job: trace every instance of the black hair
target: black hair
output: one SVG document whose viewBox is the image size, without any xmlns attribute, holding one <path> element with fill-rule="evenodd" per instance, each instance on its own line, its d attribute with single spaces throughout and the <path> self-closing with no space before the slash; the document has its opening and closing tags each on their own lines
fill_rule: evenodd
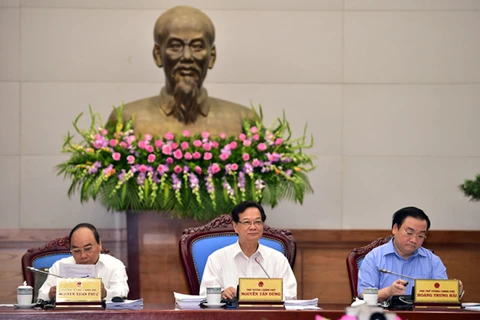
<svg viewBox="0 0 480 320">
<path fill-rule="evenodd" d="M 392 229 L 396 223 L 397 227 L 399 227 L 403 224 L 404 220 L 408 217 L 412 217 L 421 220 L 425 220 L 427 223 L 427 230 L 429 230 L 431 224 L 430 221 L 429 217 L 424 213 L 424 211 L 416 207 L 404 207 L 393 214 L 392 221 Z"/>
<path fill-rule="evenodd" d="M 73 233 L 77 230 L 81 228 L 87 228 L 91 230 L 93 233 L 96 241 L 98 245 L 100 242 L 100 237 L 98 232 L 96 228 L 92 224 L 88 223 L 79 223 L 81 224 L 77 224 L 71 231 L 69 235 L 69 242 L 71 246 L 71 240 Z"/>
<path fill-rule="evenodd" d="M 266 215 L 264 210 L 263 207 L 259 204 L 253 201 L 245 201 L 236 205 L 233 209 L 231 214 L 232 216 L 232 220 L 237 223 L 239 222 L 239 214 L 243 213 L 244 212 L 249 208 L 256 208 L 260 211 L 261 215 L 261 218 L 263 222 L 266 220 Z"/>
</svg>

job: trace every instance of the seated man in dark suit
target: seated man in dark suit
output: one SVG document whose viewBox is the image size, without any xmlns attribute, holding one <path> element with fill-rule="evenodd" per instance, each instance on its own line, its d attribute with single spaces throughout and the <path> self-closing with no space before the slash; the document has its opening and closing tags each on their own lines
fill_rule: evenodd
<svg viewBox="0 0 480 320">
<path fill-rule="evenodd" d="M 60 269 L 62 264 L 91 264 L 95 265 L 95 276 L 102 279 L 102 299 L 111 300 L 114 296 L 125 297 L 128 295 L 129 289 L 127 282 L 127 276 L 124 264 L 116 258 L 107 254 L 101 254 L 102 247 L 102 243 L 98 232 L 94 226 L 88 223 L 80 223 L 71 230 L 69 237 L 70 246 L 72 257 L 67 257 L 55 262 L 49 270 L 50 273 L 60 275 Z M 38 298 L 44 300 L 49 300 L 55 298 L 56 294 L 56 277 L 49 275 L 39 291 Z"/>
<path fill-rule="evenodd" d="M 427 232 L 430 227 L 430 221 L 428 217 L 421 209 L 414 207 L 406 207 L 399 210 L 393 215 L 392 226 L 392 233 L 394 237 L 390 242 L 374 249 L 367 254 L 361 265 L 358 276 L 358 292 L 361 297 L 365 287 L 374 287 L 379 289 L 378 297 L 378 301 L 383 301 L 394 295 L 412 294 L 412 290 L 413 282 L 391 274 L 381 273 L 378 269 L 383 269 L 415 278 L 422 279 L 447 279 L 446 268 L 439 257 L 434 254 L 429 250 L 422 247 L 422 245 L 427 236 Z M 463 285 L 460 281 L 460 291 L 463 296 Z"/>
</svg>

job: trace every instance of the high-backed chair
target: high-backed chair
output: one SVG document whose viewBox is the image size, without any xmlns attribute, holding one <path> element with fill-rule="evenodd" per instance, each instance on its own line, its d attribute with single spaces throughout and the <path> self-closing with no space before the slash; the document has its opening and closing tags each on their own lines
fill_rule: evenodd
<svg viewBox="0 0 480 320">
<path fill-rule="evenodd" d="M 350 288 L 353 300 L 358 296 L 357 288 L 358 280 L 358 272 L 360 268 L 362 262 L 365 256 L 373 249 L 390 241 L 390 240 L 393 237 L 391 236 L 379 238 L 369 244 L 365 246 L 353 249 L 349 254 L 346 259 L 346 263 L 349 277 Z"/>
<path fill-rule="evenodd" d="M 62 238 L 57 238 L 40 247 L 28 249 L 22 258 L 22 270 L 24 279 L 28 284 L 34 288 L 34 294 L 33 301 L 37 301 L 38 291 L 45 281 L 47 276 L 43 274 L 33 272 L 27 269 L 28 266 L 32 266 L 35 268 L 46 271 L 52 266 L 54 262 L 63 258 L 71 256 L 69 238 L 66 236 Z M 103 248 L 101 253 L 111 254 L 109 250 Z"/>
<path fill-rule="evenodd" d="M 199 294 L 200 285 L 207 259 L 210 254 L 219 249 L 234 243 L 237 241 L 238 237 L 233 228 L 231 215 L 226 214 L 216 218 L 210 222 L 203 226 L 190 228 L 184 230 L 179 241 L 179 251 L 185 273 L 191 294 Z M 264 245 L 280 251 L 285 255 L 293 270 L 296 254 L 296 245 L 295 240 L 289 230 L 272 228 L 267 225 L 263 225 L 264 230 L 260 243 Z"/>
</svg>

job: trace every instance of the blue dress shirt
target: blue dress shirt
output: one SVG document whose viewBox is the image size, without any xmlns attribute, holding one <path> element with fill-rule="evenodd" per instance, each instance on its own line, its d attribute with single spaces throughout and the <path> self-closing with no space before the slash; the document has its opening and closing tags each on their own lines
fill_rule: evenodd
<svg viewBox="0 0 480 320">
<path fill-rule="evenodd" d="M 393 238 L 389 242 L 374 249 L 366 255 L 361 265 L 358 276 L 357 291 L 360 295 L 365 287 L 374 287 L 381 289 L 389 286 L 396 280 L 401 277 L 395 275 L 378 272 L 378 268 L 383 268 L 387 270 L 420 279 L 447 279 L 446 268 L 439 257 L 434 254 L 429 250 L 422 247 L 418 249 L 407 259 L 403 258 L 396 250 L 393 244 Z M 406 294 L 412 294 L 413 280 L 406 278 L 402 279 L 409 282 L 406 290 Z"/>
</svg>

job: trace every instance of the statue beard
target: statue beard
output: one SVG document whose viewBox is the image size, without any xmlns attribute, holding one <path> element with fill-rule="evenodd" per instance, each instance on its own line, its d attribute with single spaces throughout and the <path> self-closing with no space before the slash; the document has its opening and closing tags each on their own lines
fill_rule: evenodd
<svg viewBox="0 0 480 320">
<path fill-rule="evenodd" d="M 200 91 L 198 87 L 196 79 L 192 77 L 178 76 L 175 77 L 176 83 L 173 94 L 173 98 L 170 102 L 172 109 L 172 114 L 181 122 L 186 123 L 184 124 L 194 123 L 196 120 L 199 112 L 200 106 L 197 100 Z"/>
</svg>

